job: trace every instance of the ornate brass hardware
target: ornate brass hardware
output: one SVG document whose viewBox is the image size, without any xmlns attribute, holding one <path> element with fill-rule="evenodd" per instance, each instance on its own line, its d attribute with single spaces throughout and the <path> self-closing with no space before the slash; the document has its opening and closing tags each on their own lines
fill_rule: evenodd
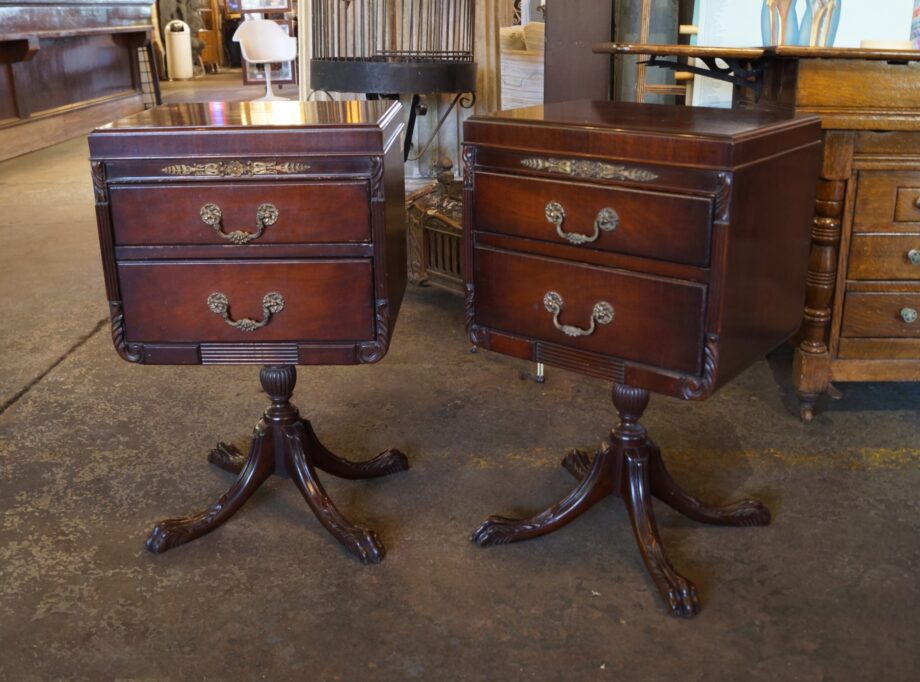
<svg viewBox="0 0 920 682">
<path fill-rule="evenodd" d="M 649 182 L 657 179 L 658 175 L 648 170 L 632 167 L 579 159 L 533 158 L 528 158 L 521 161 L 521 165 L 535 170 L 566 175 L 579 178 L 624 180 L 639 182 Z"/>
<path fill-rule="evenodd" d="M 560 294 L 552 290 L 544 295 L 543 303 L 547 311 L 553 314 L 553 323 L 556 328 L 571 337 L 590 336 L 596 329 L 596 324 L 608 325 L 614 319 L 614 309 L 608 302 L 604 301 L 597 302 L 593 307 L 590 325 L 587 329 L 561 324 L 559 318 L 564 302 Z"/>
<path fill-rule="evenodd" d="M 619 219 L 617 214 L 612 208 L 604 208 L 599 211 L 595 220 L 593 233 L 589 235 L 564 231 L 562 226 L 566 216 L 563 206 L 559 202 L 552 201 L 546 205 L 545 214 L 548 221 L 555 226 L 558 235 L 573 244 L 580 245 L 596 241 L 600 235 L 600 231 L 610 232 L 617 228 Z"/>
<path fill-rule="evenodd" d="M 226 233 L 221 230 L 222 211 L 215 203 L 206 203 L 200 210 L 201 220 L 208 225 L 220 236 L 224 239 L 238 245 L 246 244 L 260 237 L 266 227 L 274 224 L 279 216 L 279 211 L 273 204 L 265 203 L 258 206 L 256 214 L 257 222 L 257 230 L 253 233 L 241 230 Z"/>
<path fill-rule="evenodd" d="M 278 162 L 244 161 L 232 160 L 234 161 L 190 164 L 182 164 L 170 165 L 162 168 L 162 172 L 169 175 L 183 176 L 230 177 L 293 174 L 305 173 L 310 168 L 309 164 L 298 162 Z"/>
<path fill-rule="evenodd" d="M 916 265 L 920 265 L 920 249 L 912 249 L 907 252 L 907 257 L 911 264 Z"/>
<path fill-rule="evenodd" d="M 918 318 L 918 313 L 916 309 L 906 307 L 901 309 L 900 316 L 903 321 L 908 324 L 912 324 L 916 322 Z"/>
<path fill-rule="evenodd" d="M 210 311 L 221 316 L 227 324 L 244 332 L 252 332 L 267 325 L 270 321 L 273 314 L 281 313 L 285 304 L 283 296 L 276 292 L 267 293 L 262 300 L 264 318 L 260 321 L 245 318 L 240 320 L 231 320 L 229 314 L 229 298 L 221 292 L 215 292 L 208 297 L 207 304 Z"/>
</svg>

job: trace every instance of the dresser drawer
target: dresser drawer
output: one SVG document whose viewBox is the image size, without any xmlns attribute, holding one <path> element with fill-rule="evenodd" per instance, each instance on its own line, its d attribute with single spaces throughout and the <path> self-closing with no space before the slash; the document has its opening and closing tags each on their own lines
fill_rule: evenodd
<svg viewBox="0 0 920 682">
<path fill-rule="evenodd" d="M 846 295 L 841 333 L 845 337 L 860 337 L 864 338 L 879 337 L 897 338 L 904 337 L 920 337 L 920 293 L 894 292 L 877 293 L 865 292 L 851 292 Z"/>
<path fill-rule="evenodd" d="M 255 244 L 357 242 L 370 241 L 370 207 L 366 182 L 326 183 L 205 183 L 144 186 L 114 186 L 109 190 L 116 245 L 159 245 L 251 243 Z"/>
<path fill-rule="evenodd" d="M 859 175 L 854 220 L 854 231 L 895 231 L 900 230 L 920 231 L 920 171 L 861 171 Z"/>
<path fill-rule="evenodd" d="M 121 262 L 116 266 L 124 309 L 126 342 L 245 342 L 310 340 L 315 341 L 354 341 L 369 340 L 375 338 L 375 316 L 373 302 L 373 268 L 370 260 L 306 260 L 298 261 Z M 232 321 L 245 328 L 244 318 L 265 325 L 249 331 L 231 326 Z M 284 301 L 282 309 L 277 310 L 279 298 Z"/>
<path fill-rule="evenodd" d="M 567 244 L 701 266 L 709 265 L 712 206 L 710 199 L 661 193 L 478 172 L 475 177 L 474 225 L 480 230 Z"/>
<path fill-rule="evenodd" d="M 698 374 L 702 351 L 703 323 L 706 289 L 704 285 L 634 274 L 622 271 L 486 248 L 477 248 L 474 255 L 474 271 L 476 323 L 482 326 L 646 364 L 682 373 Z"/>
<path fill-rule="evenodd" d="M 848 279 L 885 280 L 920 280 L 920 234 L 861 234 L 852 236 L 847 274 Z"/>
</svg>

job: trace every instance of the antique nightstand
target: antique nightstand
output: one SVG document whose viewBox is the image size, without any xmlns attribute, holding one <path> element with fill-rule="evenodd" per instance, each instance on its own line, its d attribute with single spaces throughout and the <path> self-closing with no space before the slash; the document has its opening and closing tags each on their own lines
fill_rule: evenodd
<svg viewBox="0 0 920 682">
<path fill-rule="evenodd" d="M 94 132 L 89 139 L 101 247 L 115 348 L 126 361 L 151 364 L 265 364 L 259 378 L 272 402 L 255 428 L 249 457 L 222 443 L 210 456 L 211 462 L 239 474 L 237 482 L 211 509 L 196 515 L 164 521 L 155 527 L 147 542 L 148 550 L 159 553 L 208 533 L 233 515 L 271 473 L 292 477 L 321 523 L 364 563 L 380 561 L 385 549 L 373 532 L 354 526 L 337 511 L 317 478 L 316 468 L 346 479 L 377 477 L 409 468 L 405 455 L 392 449 L 367 462 L 353 463 L 326 450 L 290 401 L 296 379 L 295 365 L 358 364 L 379 361 L 386 353 L 406 284 L 403 167 L 398 103 L 370 102 L 201 103 L 161 107 L 121 120 Z"/>
<path fill-rule="evenodd" d="M 562 464 L 582 482 L 566 499 L 526 521 L 491 516 L 472 536 L 481 547 L 542 536 L 566 524 L 609 493 L 624 498 L 645 564 L 672 613 L 690 617 L 700 609 L 694 586 L 674 570 L 661 547 L 650 496 L 655 496 L 697 522 L 744 526 L 769 524 L 769 510 L 751 499 L 723 508 L 709 507 L 679 488 L 667 473 L 659 451 L 639 423 L 652 391 L 687 400 L 701 400 L 798 330 L 809 248 L 809 227 L 821 150 L 821 130 L 817 118 L 756 111 L 744 112 L 623 103 L 581 101 L 473 117 L 465 123 L 464 222 L 468 332 L 475 345 L 524 359 L 550 364 L 611 381 L 620 422 L 593 460 L 580 450 L 568 454 Z"/>
</svg>

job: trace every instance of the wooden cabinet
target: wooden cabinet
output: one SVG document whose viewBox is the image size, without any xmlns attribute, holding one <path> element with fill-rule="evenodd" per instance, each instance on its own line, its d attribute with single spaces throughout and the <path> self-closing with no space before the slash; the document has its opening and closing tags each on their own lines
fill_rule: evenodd
<svg viewBox="0 0 920 682">
<path fill-rule="evenodd" d="M 652 494 L 694 520 L 721 525 L 749 526 L 770 523 L 770 511 L 751 499 L 720 508 L 708 506 L 681 489 L 668 475 L 661 454 L 639 422 L 652 391 L 684 399 L 702 399 L 798 330 L 809 251 L 809 228 L 821 151 L 819 119 L 777 112 L 706 110 L 639 104 L 580 101 L 473 117 L 465 122 L 464 223 L 467 324 L 471 342 L 487 349 L 613 381 L 613 400 L 621 420 L 599 453 L 569 452 L 562 465 L 581 482 L 572 493 L 545 511 L 523 520 L 492 516 L 475 531 L 472 539 L 483 547 L 537 537 L 564 526 L 609 493 L 624 498 L 646 566 L 672 615 L 691 617 L 701 608 L 693 584 L 673 570 L 662 549 L 649 499 Z"/>
<path fill-rule="evenodd" d="M 261 364 L 260 383 L 271 402 L 254 429 L 249 455 L 221 442 L 208 460 L 239 477 L 235 483 L 209 510 L 157 523 L 147 541 L 147 549 L 157 554 L 196 539 L 227 521 L 271 474 L 291 477 L 322 525 L 362 562 L 375 563 L 383 559 L 385 547 L 373 531 L 354 525 L 337 510 L 317 477 L 317 469 L 348 480 L 383 476 L 409 468 L 405 454 L 391 449 L 366 462 L 354 462 L 328 451 L 290 400 L 296 383 L 296 365 L 373 363 L 386 355 L 406 284 L 404 181 L 399 103 L 341 102 L 204 103 L 161 107 L 118 121 L 94 132 L 89 140 L 100 243 L 115 347 L 123 359 L 136 363 L 189 365 Z"/>
</svg>

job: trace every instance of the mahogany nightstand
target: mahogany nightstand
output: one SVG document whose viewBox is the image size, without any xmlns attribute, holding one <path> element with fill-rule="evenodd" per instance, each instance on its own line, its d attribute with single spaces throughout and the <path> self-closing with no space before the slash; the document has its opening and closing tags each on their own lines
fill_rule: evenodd
<svg viewBox="0 0 920 682">
<path fill-rule="evenodd" d="M 353 463 L 326 450 L 290 401 L 296 379 L 295 365 L 341 365 L 378 362 L 386 353 L 406 284 L 404 187 L 398 102 L 341 102 L 203 103 L 161 107 L 121 120 L 94 132 L 89 139 L 101 247 L 115 348 L 125 360 L 136 363 L 190 365 L 264 364 L 259 377 L 272 402 L 255 428 L 249 457 L 221 443 L 208 459 L 240 475 L 235 485 L 214 506 L 200 514 L 159 522 L 147 541 L 148 550 L 159 553 L 208 533 L 231 517 L 271 474 L 292 477 L 316 516 L 334 536 L 365 563 L 381 561 L 385 548 L 373 532 L 353 525 L 338 512 L 317 478 L 316 468 L 349 480 L 381 476 L 409 468 L 405 455 L 392 449 L 367 462 Z"/>
<path fill-rule="evenodd" d="M 673 614 L 692 617 L 700 608 L 693 584 L 674 570 L 661 547 L 650 496 L 703 523 L 743 526 L 769 524 L 769 510 L 751 499 L 723 508 L 709 507 L 678 487 L 666 471 L 660 452 L 639 422 L 651 391 L 687 400 L 701 400 L 795 332 L 799 324 L 808 259 L 810 222 L 821 151 L 819 119 L 778 113 L 584 101 L 523 109 L 470 118 L 465 124 L 464 226 L 468 332 L 474 345 L 524 359 L 553 365 L 614 382 L 613 399 L 621 420 L 594 460 L 580 450 L 568 454 L 562 464 L 582 482 L 568 497 L 542 513 L 523 521 L 491 516 L 472 536 L 481 547 L 540 536 L 567 524 L 609 493 L 624 498 L 646 566 Z"/>
</svg>

